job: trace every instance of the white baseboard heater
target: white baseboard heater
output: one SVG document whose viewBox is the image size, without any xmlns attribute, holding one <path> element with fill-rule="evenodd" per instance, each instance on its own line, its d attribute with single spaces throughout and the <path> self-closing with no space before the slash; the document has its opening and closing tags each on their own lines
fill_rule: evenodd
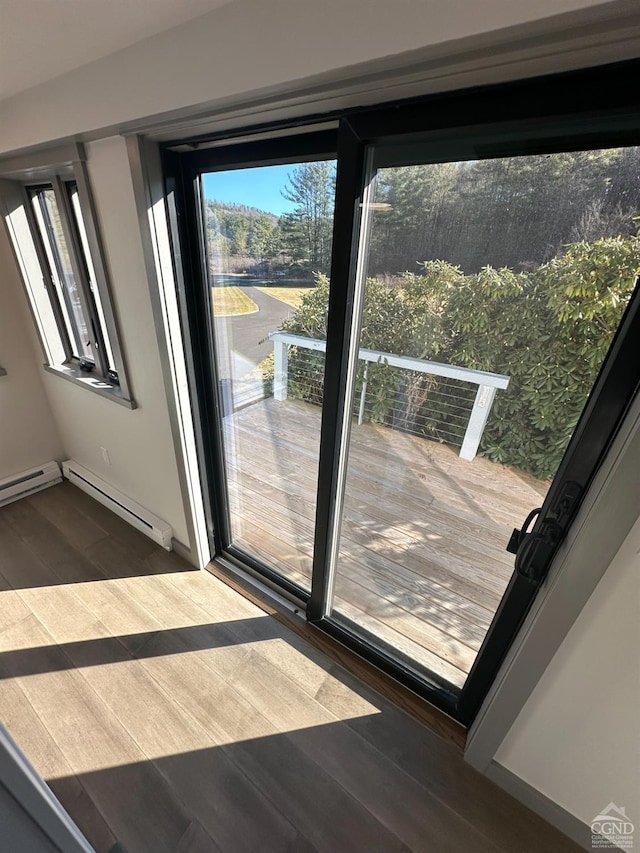
<svg viewBox="0 0 640 853">
<path fill-rule="evenodd" d="M 58 483 L 62 482 L 62 475 L 58 463 L 52 461 L 40 466 L 27 470 L 6 478 L 0 481 L 0 507 L 4 505 Z"/>
<path fill-rule="evenodd" d="M 167 550 L 172 550 L 172 527 L 167 523 L 107 483 L 92 472 L 72 460 L 63 461 L 62 469 L 65 478 L 78 487 Z"/>
</svg>

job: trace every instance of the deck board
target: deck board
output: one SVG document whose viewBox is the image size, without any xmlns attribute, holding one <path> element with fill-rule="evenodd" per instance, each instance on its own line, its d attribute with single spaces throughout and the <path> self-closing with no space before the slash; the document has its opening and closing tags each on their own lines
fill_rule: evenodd
<svg viewBox="0 0 640 853">
<path fill-rule="evenodd" d="M 519 526 L 530 510 L 541 503 L 547 484 L 480 457 L 471 461 L 461 460 L 454 448 L 374 424 L 352 425 L 348 472 L 335 586 L 334 611 L 438 675 L 461 687 L 470 668 L 513 571 L 513 557 L 504 550 L 513 526 Z M 227 475 L 234 544 L 271 566 L 306 590 L 310 588 L 321 409 L 301 402 L 267 399 L 242 409 L 226 418 Z"/>
</svg>

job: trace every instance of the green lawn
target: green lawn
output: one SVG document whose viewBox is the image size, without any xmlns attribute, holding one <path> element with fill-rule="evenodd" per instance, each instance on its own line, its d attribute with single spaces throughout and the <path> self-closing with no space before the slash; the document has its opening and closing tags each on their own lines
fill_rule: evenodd
<svg viewBox="0 0 640 853">
<path fill-rule="evenodd" d="M 259 311 L 258 307 L 254 301 L 242 291 L 240 287 L 231 285 L 233 286 L 216 287 L 212 288 L 212 298 L 214 313 L 215 317 L 227 317 L 255 313 Z"/>
<path fill-rule="evenodd" d="M 281 301 L 294 308 L 298 308 L 304 296 L 311 288 L 310 286 L 302 287 L 274 286 L 268 286 L 266 287 L 258 287 L 259 290 Z"/>
</svg>

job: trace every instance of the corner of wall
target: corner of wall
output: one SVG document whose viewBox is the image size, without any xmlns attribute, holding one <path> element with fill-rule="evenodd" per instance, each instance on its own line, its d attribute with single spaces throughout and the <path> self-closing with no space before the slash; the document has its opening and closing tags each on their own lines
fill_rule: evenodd
<svg viewBox="0 0 640 853">
<path fill-rule="evenodd" d="M 0 227 L 0 364 L 8 373 L 0 378 L 0 419 L 2 438 L 0 445 L 0 479 L 51 460 L 62 461 L 64 450 L 58 429 L 44 389 L 41 366 L 43 358 L 8 240 L 4 227 Z"/>
</svg>

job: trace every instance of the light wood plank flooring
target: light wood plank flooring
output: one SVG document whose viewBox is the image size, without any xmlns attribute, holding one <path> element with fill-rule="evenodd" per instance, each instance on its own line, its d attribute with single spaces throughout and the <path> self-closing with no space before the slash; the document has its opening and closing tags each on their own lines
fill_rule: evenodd
<svg viewBox="0 0 640 853">
<path fill-rule="evenodd" d="M 335 616 L 348 619 L 390 647 L 460 688 L 468 673 L 513 571 L 513 556 L 504 551 L 513 527 L 520 526 L 531 509 L 541 504 L 547 485 L 483 458 L 465 461 L 451 447 L 368 423 L 352 427 L 347 485 L 335 590 Z M 228 481 L 234 542 L 307 590 L 310 586 L 321 409 L 298 401 L 278 402 L 269 398 L 239 411 L 226 419 Z"/>
<path fill-rule="evenodd" d="M 107 853 L 118 840 L 130 853 L 255 853 L 259 851 L 326 851 L 330 853 L 424 851 L 481 853 L 577 850 L 572 843 L 463 763 L 459 749 L 413 720 L 273 618 L 207 572 L 188 571 L 185 562 L 165 552 L 66 482 L 0 509 L 0 718 L 99 853 Z"/>
</svg>

